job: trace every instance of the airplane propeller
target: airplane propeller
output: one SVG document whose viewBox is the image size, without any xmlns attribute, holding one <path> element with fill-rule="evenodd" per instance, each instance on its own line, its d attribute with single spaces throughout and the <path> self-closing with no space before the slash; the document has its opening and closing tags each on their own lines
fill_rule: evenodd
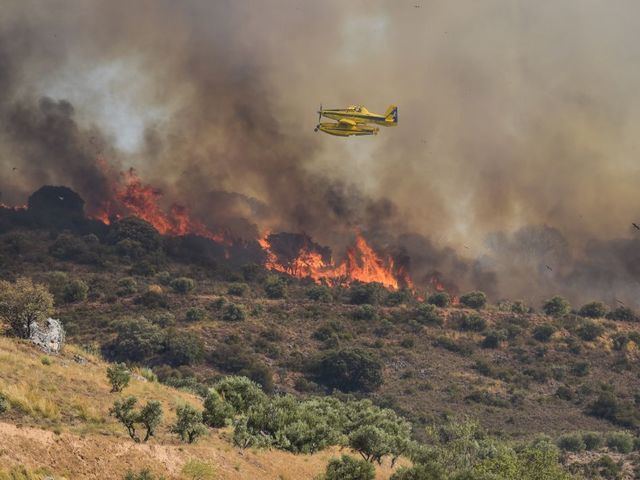
<svg viewBox="0 0 640 480">
<path fill-rule="evenodd" d="M 322 114 L 322 104 L 320 104 L 320 108 L 318 112 L 319 115 L 318 120 L 318 125 L 315 127 L 314 132 L 316 132 L 318 131 L 321 120 Z"/>
</svg>

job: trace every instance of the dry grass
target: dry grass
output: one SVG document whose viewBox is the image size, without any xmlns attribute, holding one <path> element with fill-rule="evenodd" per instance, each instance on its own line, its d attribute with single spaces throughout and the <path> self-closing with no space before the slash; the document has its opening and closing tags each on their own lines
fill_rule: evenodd
<svg viewBox="0 0 640 480">
<path fill-rule="evenodd" d="M 225 437 L 229 432 L 213 432 L 193 446 L 181 443 L 168 431 L 176 405 L 187 402 L 197 406 L 201 401 L 195 396 L 154 383 L 133 379 L 129 387 L 121 394 L 111 393 L 105 374 L 106 364 L 99 359 L 73 346 L 68 346 L 63 355 L 50 357 L 50 365 L 42 364 L 41 353 L 26 343 L 0 337 L 0 389 L 9 399 L 11 408 L 0 421 L 0 480 L 40 480 L 47 474 L 57 480 L 108 479 L 120 480 L 127 471 L 147 468 L 170 479 L 186 479 L 182 472 L 185 464 L 194 460 L 212 465 L 218 479 L 254 479 L 293 480 L 310 479 L 323 471 L 328 459 L 341 453 L 334 449 L 314 455 L 294 455 L 279 451 L 241 451 L 233 447 Z M 115 398 L 122 395 L 136 395 L 141 403 L 151 399 L 161 400 L 166 416 L 156 438 L 145 444 L 137 444 L 130 440 L 122 428 L 107 413 Z M 378 479 L 387 479 L 392 471 L 385 466 L 378 468 Z M 81 364 L 74 360 L 74 355 L 81 355 L 87 363 Z M 13 477 L 8 472 L 14 468 Z"/>
</svg>

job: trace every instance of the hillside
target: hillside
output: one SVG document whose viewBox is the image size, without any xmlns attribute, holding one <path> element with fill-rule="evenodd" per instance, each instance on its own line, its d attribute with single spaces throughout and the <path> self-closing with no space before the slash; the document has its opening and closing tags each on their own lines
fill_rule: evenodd
<svg viewBox="0 0 640 480">
<path fill-rule="evenodd" d="M 152 442 L 145 444 L 131 442 L 122 427 L 107 413 L 118 393 L 111 393 L 105 374 L 106 363 L 71 344 L 59 356 L 46 356 L 27 343 L 0 338 L 0 390 L 6 394 L 12 407 L 0 421 L 0 478 L 14 467 L 24 466 L 40 479 L 37 472 L 58 479 L 121 479 L 128 470 L 138 471 L 145 467 L 169 479 L 188 478 L 180 475 L 187 461 L 196 459 L 213 466 L 218 479 L 243 479 L 247 478 L 282 479 L 310 478 L 323 471 L 328 460 L 340 453 L 333 449 L 313 455 L 295 455 L 275 450 L 241 450 L 233 447 L 222 432 L 209 435 L 193 445 L 182 444 L 166 427 L 161 428 Z M 141 401 L 160 400 L 167 415 L 166 424 L 170 423 L 176 406 L 185 403 L 200 407 L 202 402 L 196 396 L 136 377 L 125 392 L 134 395 Z M 389 478 L 388 465 L 377 469 L 379 479 Z"/>
</svg>

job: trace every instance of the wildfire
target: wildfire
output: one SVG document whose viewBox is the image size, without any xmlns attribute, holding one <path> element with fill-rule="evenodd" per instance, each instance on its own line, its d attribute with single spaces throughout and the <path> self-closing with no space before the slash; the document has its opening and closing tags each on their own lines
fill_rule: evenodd
<svg viewBox="0 0 640 480">
<path fill-rule="evenodd" d="M 265 266 L 269 269 L 286 273 L 299 278 L 304 278 L 308 277 L 319 283 L 324 282 L 332 285 L 354 281 L 371 282 L 377 282 L 395 290 L 402 286 L 413 287 L 407 272 L 397 267 L 391 257 L 383 258 L 375 252 L 359 232 L 352 247 L 347 250 L 345 260 L 339 264 L 335 264 L 332 259 L 326 260 L 322 254 L 305 246 L 301 248 L 298 255 L 290 261 L 284 262 L 278 260 L 278 256 L 274 252 L 268 234 L 259 241 L 267 256 Z"/>
<path fill-rule="evenodd" d="M 121 184 L 114 187 L 114 199 L 105 201 L 97 211 L 90 216 L 107 224 L 114 219 L 119 219 L 126 215 L 132 215 L 140 218 L 150 223 L 162 234 L 180 236 L 192 234 L 208 238 L 216 242 L 225 244 L 229 242 L 224 233 L 213 231 L 200 221 L 193 218 L 187 207 L 175 203 L 171 205 L 168 213 L 161 208 L 162 191 L 158 189 L 143 183 L 133 168 L 121 174 Z"/>
</svg>

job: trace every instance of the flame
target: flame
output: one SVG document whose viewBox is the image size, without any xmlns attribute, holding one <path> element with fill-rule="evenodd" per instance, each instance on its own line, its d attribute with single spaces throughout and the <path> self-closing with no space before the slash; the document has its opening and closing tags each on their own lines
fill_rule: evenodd
<svg viewBox="0 0 640 480">
<path fill-rule="evenodd" d="M 216 242 L 228 244 L 229 240 L 223 232 L 215 232 L 210 229 L 202 222 L 192 217 L 188 207 L 175 203 L 171 205 L 168 212 L 164 211 L 160 205 L 162 198 L 162 191 L 149 185 L 143 183 L 133 168 L 120 174 L 121 184 L 113 187 L 113 199 L 105 200 L 96 211 L 89 215 L 93 218 L 99 220 L 106 224 L 128 215 L 133 215 L 150 223 L 161 234 L 177 236 L 192 234 L 208 238 Z"/>
<path fill-rule="evenodd" d="M 382 258 L 368 243 L 362 234 L 358 232 L 353 245 L 347 250 L 345 260 L 336 265 L 331 258 L 327 262 L 319 252 L 303 247 L 295 258 L 285 264 L 278 261 L 277 255 L 273 252 L 268 233 L 263 236 L 259 241 L 266 254 L 265 268 L 282 272 L 300 278 L 310 278 L 319 283 L 326 283 L 333 285 L 355 281 L 368 282 L 378 282 L 389 288 L 397 289 L 403 286 L 413 288 L 412 282 L 404 269 L 396 267 L 392 258 Z"/>
</svg>

